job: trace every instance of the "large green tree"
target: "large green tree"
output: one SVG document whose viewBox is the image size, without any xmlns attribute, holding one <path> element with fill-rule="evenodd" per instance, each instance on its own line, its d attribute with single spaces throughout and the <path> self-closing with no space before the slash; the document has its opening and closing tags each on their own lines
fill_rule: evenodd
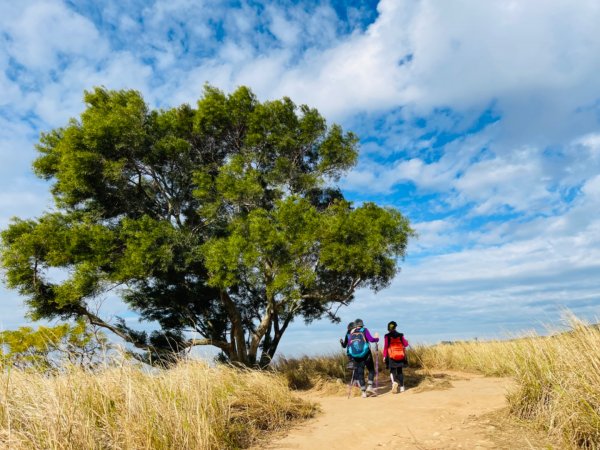
<svg viewBox="0 0 600 450">
<path fill-rule="evenodd" d="M 394 278 L 412 232 L 408 221 L 396 210 L 367 203 L 355 208 L 333 184 L 357 162 L 357 138 L 337 125 L 328 126 L 317 110 L 294 104 L 289 98 L 261 103 L 245 86 L 228 95 L 208 85 L 196 108 L 186 105 L 166 110 L 150 110 L 138 91 L 111 91 L 99 88 L 85 94 L 86 110 L 66 126 L 42 135 L 38 148 L 40 155 L 34 162 L 34 173 L 50 182 L 56 209 L 34 220 L 15 219 L 2 234 L 2 260 L 8 285 L 26 297 L 32 319 L 87 318 L 92 324 L 109 329 L 140 350 L 147 357 L 164 359 L 192 346 L 209 344 L 220 348 L 227 359 L 249 365 L 268 365 L 287 327 L 298 316 L 308 322 L 325 317 L 338 321 L 337 308 L 352 301 L 357 288 L 382 289 Z M 153 333 L 136 332 L 123 321 L 109 322 L 93 309 L 93 299 L 115 292 L 147 322 L 158 325 Z M 49 277 L 49 269 L 62 269 L 63 277 Z"/>
</svg>

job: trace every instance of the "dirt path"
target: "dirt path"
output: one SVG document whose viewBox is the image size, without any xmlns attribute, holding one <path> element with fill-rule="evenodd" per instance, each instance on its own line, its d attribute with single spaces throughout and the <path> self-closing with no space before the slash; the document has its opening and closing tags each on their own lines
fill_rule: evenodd
<svg viewBox="0 0 600 450">
<path fill-rule="evenodd" d="M 533 434 L 509 421 L 503 412 L 506 408 L 505 396 L 511 380 L 504 378 L 486 378 L 478 375 L 457 373 L 437 374 L 434 384 L 425 382 L 400 394 L 391 394 L 388 382 L 379 388 L 380 396 L 363 399 L 359 397 L 356 389 L 352 398 L 348 399 L 345 395 L 326 396 L 308 395 L 321 405 L 322 413 L 315 418 L 295 428 L 286 436 L 260 448 L 277 449 L 325 449 L 329 450 L 342 449 L 470 449 L 523 449 L 550 448 L 544 438 Z"/>
</svg>

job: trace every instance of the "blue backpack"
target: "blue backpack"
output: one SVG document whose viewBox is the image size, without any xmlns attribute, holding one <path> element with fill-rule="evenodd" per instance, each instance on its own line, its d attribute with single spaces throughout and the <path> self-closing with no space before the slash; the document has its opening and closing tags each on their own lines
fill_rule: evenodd
<svg viewBox="0 0 600 450">
<path fill-rule="evenodd" d="M 370 352 L 370 348 L 368 343 L 364 332 L 364 328 L 354 328 L 348 335 L 348 345 L 347 349 L 348 355 L 354 358 L 364 358 Z"/>
</svg>

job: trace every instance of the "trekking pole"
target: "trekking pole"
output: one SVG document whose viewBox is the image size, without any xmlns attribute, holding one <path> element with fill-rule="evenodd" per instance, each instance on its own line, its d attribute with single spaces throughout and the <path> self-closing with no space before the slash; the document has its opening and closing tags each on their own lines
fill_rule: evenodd
<svg viewBox="0 0 600 450">
<path fill-rule="evenodd" d="M 378 362 L 379 358 L 378 347 L 378 343 L 375 343 L 376 354 L 375 363 L 375 388 L 377 391 L 378 387 Z"/>
<path fill-rule="evenodd" d="M 420 363 L 420 368 L 424 370 L 427 374 L 429 376 L 433 376 L 431 371 L 424 363 L 420 357 L 419 358 L 418 352 L 414 351 L 413 350 L 411 346 L 411 355 L 415 357 Z"/>
<path fill-rule="evenodd" d="M 355 369 L 353 367 L 351 378 L 349 385 L 348 392 L 348 397 L 346 398 L 350 399 L 351 395 L 352 388 L 354 384 L 354 373 Z"/>
</svg>

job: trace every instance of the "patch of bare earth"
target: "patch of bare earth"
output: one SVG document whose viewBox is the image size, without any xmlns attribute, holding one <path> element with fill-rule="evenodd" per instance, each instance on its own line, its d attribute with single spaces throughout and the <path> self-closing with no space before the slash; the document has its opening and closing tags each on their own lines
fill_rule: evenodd
<svg viewBox="0 0 600 450">
<path fill-rule="evenodd" d="M 505 378 L 483 377 L 477 374 L 448 372 L 425 375 L 417 372 L 411 372 L 407 380 L 407 390 L 403 393 L 391 394 L 389 379 L 382 379 L 378 397 L 361 398 L 357 388 L 353 388 L 353 395 L 348 399 L 346 390 L 335 395 L 311 392 L 305 395 L 321 405 L 322 413 L 315 418 L 301 424 L 286 435 L 261 446 L 272 450 L 289 449 L 345 449 L 420 449 L 424 450 L 443 449 L 504 449 L 511 450 L 560 448 L 551 443 L 547 438 L 510 418 L 506 412 L 506 392 L 511 386 L 511 379 Z"/>
</svg>

